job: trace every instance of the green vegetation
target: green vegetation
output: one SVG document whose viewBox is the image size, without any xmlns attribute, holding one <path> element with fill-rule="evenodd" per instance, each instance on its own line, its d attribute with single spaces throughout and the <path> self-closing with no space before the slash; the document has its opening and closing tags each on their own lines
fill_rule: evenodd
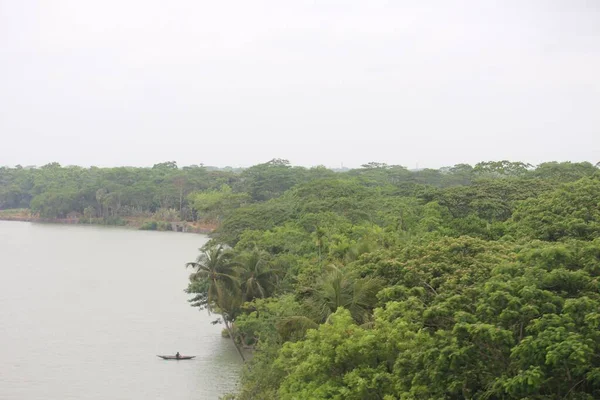
<svg viewBox="0 0 600 400">
<path fill-rule="evenodd" d="M 178 168 L 174 162 L 166 162 L 147 168 L 120 167 L 116 168 L 84 168 L 72 166 L 62 167 L 55 162 L 39 168 L 25 168 L 18 166 L 14 168 L 0 168 L 0 210 L 27 208 L 34 218 L 48 220 L 77 220 L 82 223 L 121 225 L 133 222 L 144 229 L 161 230 L 171 230 L 171 225 L 166 222 L 208 220 L 212 215 L 198 216 L 192 205 L 194 199 L 189 198 L 199 192 L 208 192 L 241 182 L 241 173 L 228 170 L 217 170 L 200 166 Z"/>
<path fill-rule="evenodd" d="M 246 363 L 239 391 L 229 399 L 600 399 L 600 171 L 592 164 L 546 163 L 535 168 L 521 163 L 495 162 L 437 170 L 409 171 L 401 167 L 372 163 L 344 173 L 315 175 L 300 174 L 289 166 L 277 165 L 268 182 L 221 189 L 199 198 L 205 209 L 218 210 L 222 222 L 200 256 L 208 259 L 217 249 L 225 254 L 218 274 L 191 274 L 188 292 L 194 294 L 193 304 L 220 314 L 236 347 L 253 349 L 253 358 Z"/>
<path fill-rule="evenodd" d="M 66 218 L 76 212 L 82 222 L 105 223 L 139 217 L 145 229 L 168 229 L 180 221 L 213 223 L 217 228 L 196 260 L 187 264 L 192 271 L 188 288 L 192 305 L 209 310 L 225 327 L 225 334 L 247 360 L 238 392 L 227 397 L 240 399 L 600 399 L 600 171 L 590 163 L 545 163 L 536 167 L 504 161 L 415 171 L 373 162 L 360 168 L 337 173 L 322 167 L 305 169 L 277 159 L 240 171 L 191 167 L 179 168 L 173 163 L 158 164 L 152 168 L 65 168 L 52 164 L 38 169 L 0 168 L 0 210 L 25 209 L 46 218 Z M 5 215 L 22 215 L 21 211 L 4 211 Z"/>
</svg>

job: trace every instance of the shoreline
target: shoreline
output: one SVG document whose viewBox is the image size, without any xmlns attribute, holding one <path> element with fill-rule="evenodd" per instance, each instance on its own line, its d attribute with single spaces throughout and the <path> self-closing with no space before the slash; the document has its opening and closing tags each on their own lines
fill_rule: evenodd
<svg viewBox="0 0 600 400">
<path fill-rule="evenodd" d="M 0 211 L 0 221 L 28 222 L 52 224 L 71 225 L 111 226 L 125 228 L 135 230 L 186 233 L 204 234 L 205 235 L 212 233 L 218 226 L 214 223 L 194 223 L 186 221 L 161 221 L 133 218 L 121 218 L 124 224 L 110 224 L 89 222 L 82 222 L 80 218 L 61 218 L 51 219 L 28 215 L 22 213 L 8 214 Z M 172 229 L 141 229 L 142 225 L 148 222 L 153 222 L 165 224 Z"/>
</svg>

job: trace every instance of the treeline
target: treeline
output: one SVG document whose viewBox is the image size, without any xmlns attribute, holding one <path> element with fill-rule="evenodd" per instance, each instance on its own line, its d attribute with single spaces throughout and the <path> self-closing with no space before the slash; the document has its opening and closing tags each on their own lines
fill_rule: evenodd
<svg viewBox="0 0 600 400">
<path fill-rule="evenodd" d="M 62 167 L 57 163 L 52 163 L 39 168 L 0 168 L 0 210 L 5 209 L 26 208 L 44 218 L 57 219 L 66 218 L 71 212 L 91 218 L 99 218 L 106 222 L 123 217 L 146 215 L 161 211 L 183 219 L 191 218 L 192 214 L 187 198 L 190 192 L 215 188 L 225 184 L 230 184 L 238 180 L 235 173 L 226 171 L 212 171 L 202 167 L 195 166 L 180 168 L 173 161 L 154 165 L 152 168 L 133 168 L 129 167 L 109 168 L 83 168 L 74 166 Z"/>
<path fill-rule="evenodd" d="M 196 261 L 187 264 L 193 271 L 187 291 L 193 295 L 192 304 L 213 311 L 226 326 L 226 332 L 240 350 L 252 349 L 252 359 L 246 363 L 238 393 L 227 397 L 240 399 L 600 399 L 600 172 L 590 163 L 545 163 L 535 168 L 521 163 L 489 162 L 437 170 L 409 171 L 401 167 L 372 163 L 351 171 L 335 174 L 325 170 L 309 179 L 298 179 L 289 165 L 260 166 L 290 180 L 275 191 L 256 184 L 261 174 L 254 176 L 254 190 L 213 190 L 197 196 L 205 211 L 220 215 L 223 221 Z M 262 180 L 266 186 L 279 181 Z"/>
<path fill-rule="evenodd" d="M 244 371 L 236 399 L 591 399 L 600 398 L 600 173 L 596 164 L 548 162 L 537 166 L 503 161 L 416 171 L 374 162 L 346 172 L 335 172 L 323 167 L 301 168 L 278 159 L 242 170 L 217 170 L 199 166 L 179 168 L 172 161 L 149 168 L 78 168 L 50 164 L 40 168 L 0 168 L 0 209 L 27 208 L 45 218 L 64 218 L 73 213 L 102 224 L 141 214 L 155 220 L 217 221 L 218 227 L 211 240 L 189 266 L 193 271 L 187 291 L 193 295 L 192 304 L 216 313 L 242 356 L 251 348 L 253 355 Z"/>
<path fill-rule="evenodd" d="M 115 168 L 83 168 L 75 166 L 62 167 L 56 162 L 38 168 L 0 167 L 0 210 L 15 209 L 27 209 L 44 218 L 55 219 L 65 218 L 72 213 L 107 222 L 117 217 L 145 216 L 159 212 L 159 218 L 176 218 L 189 221 L 200 219 L 223 219 L 231 210 L 243 205 L 259 203 L 278 197 L 295 185 L 328 178 L 354 179 L 365 187 L 388 185 L 395 188 L 398 195 L 410 195 L 418 188 L 442 188 L 454 186 L 470 185 L 478 180 L 505 177 L 539 179 L 550 177 L 554 180 L 565 181 L 592 174 L 595 168 L 588 163 L 571 164 L 545 163 L 534 169 L 524 163 L 496 162 L 481 163 L 473 167 L 464 164 L 437 170 L 429 169 L 410 171 L 403 167 L 370 162 L 358 169 L 337 173 L 324 167 L 307 168 L 291 166 L 286 160 L 276 159 L 245 169 L 217 169 L 212 167 L 190 166 L 179 168 L 175 162 L 160 163 L 148 168 L 119 167 Z"/>
</svg>

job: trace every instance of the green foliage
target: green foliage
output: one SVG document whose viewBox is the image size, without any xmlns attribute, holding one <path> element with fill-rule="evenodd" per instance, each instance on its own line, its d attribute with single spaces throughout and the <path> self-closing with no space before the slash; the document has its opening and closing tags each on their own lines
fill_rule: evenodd
<svg viewBox="0 0 600 400">
<path fill-rule="evenodd" d="M 79 215 L 83 221 L 107 223 L 133 217 L 144 222 L 143 229 L 167 229 L 181 219 L 219 222 L 219 227 L 196 261 L 186 264 L 193 269 L 187 290 L 192 304 L 215 314 L 244 359 L 244 349 L 254 353 L 244 370 L 238 392 L 228 397 L 239 399 L 600 399 L 600 228 L 600 177 L 597 164 L 548 162 L 535 167 L 519 162 L 499 161 L 415 171 L 399 166 L 370 162 L 357 169 L 337 173 L 322 167 L 309 169 L 291 166 L 286 160 L 275 159 L 242 171 L 218 171 L 198 166 L 179 168 L 174 162 L 160 163 L 149 169 L 135 168 L 87 169 L 50 164 L 37 169 L 0 168 L 0 209 L 29 207 L 32 212 L 49 219 Z"/>
<path fill-rule="evenodd" d="M 67 214 L 71 211 L 76 200 L 76 193 L 72 192 L 63 192 L 47 191 L 32 198 L 30 206 L 33 213 L 37 213 L 44 218 L 66 218 Z"/>
<path fill-rule="evenodd" d="M 568 238 L 573 238 L 585 240 L 590 240 L 600 237 L 600 178 L 583 178 L 576 182 L 566 184 L 555 190 L 527 200 L 518 205 L 515 211 L 510 229 L 516 236 L 528 239 L 538 239 L 550 241 L 556 241 Z"/>
<path fill-rule="evenodd" d="M 252 204 L 246 207 L 233 210 L 230 216 L 224 220 L 217 230 L 215 236 L 219 241 L 230 245 L 234 245 L 239 241 L 242 234 L 248 230 L 268 230 L 284 222 L 290 218 L 291 212 L 290 206 L 285 202 L 277 199 L 262 203 Z"/>
<path fill-rule="evenodd" d="M 520 162 L 512 162 L 505 160 L 501 161 L 480 162 L 474 166 L 473 171 L 476 175 L 484 176 L 499 177 L 525 176 L 533 166 L 532 165 Z"/>
<path fill-rule="evenodd" d="M 255 299 L 268 297 L 273 293 L 277 283 L 278 273 L 277 269 L 272 266 L 270 262 L 270 254 L 255 248 L 254 250 L 243 252 L 237 257 L 238 273 L 237 271 L 241 291 L 242 301 L 247 302 Z"/>
<path fill-rule="evenodd" d="M 533 174 L 533 175 L 544 179 L 549 179 L 561 182 L 572 182 L 580 179 L 584 177 L 590 177 L 598 173 L 598 165 L 595 166 L 588 162 L 577 163 L 565 162 L 548 162 L 538 165 Z"/>
<path fill-rule="evenodd" d="M 340 176 L 299 183 L 277 198 L 241 208 L 224 219 L 218 239 L 235 246 L 233 251 L 240 254 L 255 250 L 281 266 L 276 290 L 243 306 L 236 320 L 244 342 L 257 350 L 243 374 L 237 399 L 368 399 L 587 399 L 600 398 L 600 335 L 600 240 L 598 222 L 600 193 L 596 168 L 586 164 L 550 163 L 535 169 L 523 163 L 494 162 L 414 173 L 374 162 Z M 422 178 L 429 186 L 419 186 Z"/>
<path fill-rule="evenodd" d="M 146 221 L 141 225 L 139 229 L 141 230 L 162 231 L 171 231 L 172 227 L 171 223 L 164 221 Z"/>
<path fill-rule="evenodd" d="M 548 398 L 597 398 L 600 393 L 600 383 L 596 379 L 599 361 L 596 357 L 600 344 L 598 307 L 600 303 L 596 276 L 576 266 L 599 266 L 599 260 L 589 256 L 600 250 L 600 241 L 589 245 L 577 245 L 577 250 L 565 253 L 564 246 L 540 244 L 519 251 L 518 259 L 506 257 L 503 263 L 478 255 L 483 251 L 492 255 L 495 251 L 490 249 L 464 254 L 465 245 L 448 245 L 434 257 L 445 264 L 458 257 L 474 255 L 486 272 L 451 284 L 428 288 L 412 285 L 413 275 L 406 274 L 398 280 L 397 285 L 384 290 L 381 295 L 385 305 L 376 311 L 373 324 L 357 326 L 349 311 L 341 309 L 315 331 L 309 331 L 303 340 L 286 343 L 277 353 L 276 367 L 286 372 L 277 376 L 278 398 L 423 398 Z M 454 279 L 457 269 L 439 271 L 435 268 L 427 272 L 443 279 Z M 418 252 L 413 252 L 413 260 L 429 264 Z"/>
<path fill-rule="evenodd" d="M 349 310 L 353 319 L 359 323 L 365 323 L 369 321 L 371 312 L 377 302 L 377 294 L 382 286 L 381 280 L 377 278 L 360 278 L 350 271 L 331 265 L 323 276 L 318 279 L 314 288 L 305 288 L 305 292 L 308 296 L 305 302 L 308 313 L 318 322 L 325 322 L 337 309 L 342 308 Z"/>
<path fill-rule="evenodd" d="M 239 281 L 237 275 L 236 266 L 233 260 L 234 255 L 231 250 L 219 245 L 210 247 L 202 250 L 196 261 L 187 263 L 186 267 L 196 270 L 189 277 L 190 283 L 187 289 L 187 293 L 193 293 L 198 296 L 191 300 L 193 305 L 201 308 L 205 308 L 213 312 L 219 312 L 228 315 L 231 320 L 233 320 L 240 304 L 235 307 L 230 307 L 233 303 L 231 299 L 239 293 Z"/>
<path fill-rule="evenodd" d="M 285 377 L 281 382 L 278 393 L 281 400 L 302 398 L 329 399 L 351 399 L 382 398 L 387 393 L 393 392 L 393 382 L 386 364 L 388 357 L 387 351 L 389 347 L 388 343 L 372 331 L 358 327 L 347 310 L 339 309 L 330 319 L 328 323 L 321 325 L 318 330 L 309 331 L 305 340 L 294 343 L 286 343 L 279 352 L 279 356 L 275 361 L 275 366 L 285 372 Z"/>
<path fill-rule="evenodd" d="M 245 193 L 233 193 L 229 186 L 224 184 L 220 189 L 201 192 L 196 192 L 189 194 L 188 199 L 190 205 L 197 213 L 199 218 L 211 220 L 219 220 L 229 213 L 233 210 L 249 202 L 250 196 Z"/>
<path fill-rule="evenodd" d="M 439 204 L 448 208 L 454 218 L 464 218 L 470 215 L 474 215 L 488 222 L 508 220 L 516 204 L 520 201 L 537 196 L 552 189 L 551 183 L 538 179 L 506 178 L 504 179 L 489 179 L 477 180 L 470 186 L 460 186 L 449 188 L 439 191 L 435 198 Z"/>
<path fill-rule="evenodd" d="M 265 201 L 279 196 L 303 179 L 302 177 L 305 173 L 305 169 L 291 167 L 289 161 L 281 159 L 274 159 L 266 163 L 253 166 L 243 171 L 242 175 L 242 179 L 239 185 L 243 191 L 249 194 L 254 201 Z"/>
<path fill-rule="evenodd" d="M 161 209 L 174 209 L 178 219 L 194 219 L 187 197 L 192 192 L 216 190 L 224 184 L 232 185 L 240 180 L 240 175 L 234 172 L 211 170 L 201 167 L 185 167 L 180 170 L 174 162 L 156 164 L 153 168 L 134 168 L 130 167 L 104 168 L 93 167 L 86 169 L 78 167 L 63 167 L 56 163 L 49 164 L 39 168 L 12 168 L 0 167 L 0 209 L 19 208 L 29 208 L 43 218 L 54 219 L 64 218 L 71 212 L 83 215 L 86 208 L 88 223 L 90 218 L 137 217 L 141 214 L 152 214 Z"/>
</svg>

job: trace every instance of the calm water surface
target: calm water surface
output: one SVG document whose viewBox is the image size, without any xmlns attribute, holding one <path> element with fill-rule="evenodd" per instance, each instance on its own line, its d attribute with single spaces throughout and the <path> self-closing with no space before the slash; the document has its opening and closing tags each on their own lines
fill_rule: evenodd
<svg viewBox="0 0 600 400">
<path fill-rule="evenodd" d="M 232 343 L 220 336 L 221 326 L 208 323 L 214 318 L 187 305 L 188 294 L 183 293 L 190 272 L 183 265 L 197 256 L 198 250 L 207 240 L 205 236 L 189 234 L 149 232 L 93 227 L 50 225 L 0 221 L 0 400 L 65 399 L 215 399 L 234 388 L 241 365 Z M 192 361 L 163 361 L 155 354 L 173 354 L 177 352 L 198 356 Z"/>
</svg>

